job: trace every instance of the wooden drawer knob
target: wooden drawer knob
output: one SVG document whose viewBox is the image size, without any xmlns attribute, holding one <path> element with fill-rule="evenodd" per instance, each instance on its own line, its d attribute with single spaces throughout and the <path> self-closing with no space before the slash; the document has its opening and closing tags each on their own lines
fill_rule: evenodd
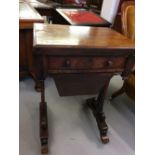
<svg viewBox="0 0 155 155">
<path fill-rule="evenodd" d="M 64 63 L 64 67 L 70 67 L 71 65 L 71 64 L 70 60 L 66 59 Z"/>
<path fill-rule="evenodd" d="M 109 60 L 108 62 L 107 60 L 107 65 L 108 67 L 112 67 L 113 66 L 113 62 Z"/>
</svg>

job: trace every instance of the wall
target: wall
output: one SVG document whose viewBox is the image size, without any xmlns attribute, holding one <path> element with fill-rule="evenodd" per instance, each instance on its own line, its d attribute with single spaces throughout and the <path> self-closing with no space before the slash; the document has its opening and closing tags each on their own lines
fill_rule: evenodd
<svg viewBox="0 0 155 155">
<path fill-rule="evenodd" d="M 103 0 L 101 11 L 101 15 L 100 13 L 101 17 L 103 17 L 104 18 L 111 23 L 113 23 L 117 12 L 120 0 Z"/>
</svg>

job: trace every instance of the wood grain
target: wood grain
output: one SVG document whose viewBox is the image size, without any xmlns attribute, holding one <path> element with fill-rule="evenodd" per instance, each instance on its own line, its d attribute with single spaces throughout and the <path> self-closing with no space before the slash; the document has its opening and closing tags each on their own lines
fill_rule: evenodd
<svg viewBox="0 0 155 155">
<path fill-rule="evenodd" d="M 98 27 L 80 26 L 73 26 L 63 25 L 51 24 L 53 25 L 47 24 L 34 24 L 34 46 L 37 47 L 50 47 L 73 48 L 87 48 L 92 49 L 90 48 L 100 49 L 98 48 L 105 49 L 134 49 L 134 42 L 124 36 L 109 28 Z"/>
</svg>

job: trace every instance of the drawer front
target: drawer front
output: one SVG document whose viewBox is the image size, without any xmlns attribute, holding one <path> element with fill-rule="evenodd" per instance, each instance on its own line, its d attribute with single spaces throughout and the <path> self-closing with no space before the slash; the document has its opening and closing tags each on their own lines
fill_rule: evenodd
<svg viewBox="0 0 155 155">
<path fill-rule="evenodd" d="M 48 69 L 53 70 L 87 70 L 89 69 L 94 70 L 101 69 L 99 70 L 106 69 L 120 69 L 124 68 L 125 60 L 126 58 L 122 56 L 116 56 L 110 57 L 112 56 L 96 57 L 69 57 L 63 56 L 65 57 L 49 57 L 48 60 Z"/>
</svg>

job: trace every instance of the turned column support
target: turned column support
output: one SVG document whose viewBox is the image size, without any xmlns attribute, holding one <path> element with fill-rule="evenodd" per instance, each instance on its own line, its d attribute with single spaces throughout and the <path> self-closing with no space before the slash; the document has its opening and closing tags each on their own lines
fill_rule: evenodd
<svg viewBox="0 0 155 155">
<path fill-rule="evenodd" d="M 35 63 L 35 77 L 34 75 L 36 83 L 35 88 L 38 92 L 40 92 L 41 97 L 41 101 L 39 107 L 39 116 L 40 120 L 39 124 L 40 128 L 40 135 L 41 149 L 41 153 L 44 154 L 48 153 L 48 126 L 47 109 L 47 104 L 45 100 L 45 92 L 44 83 L 46 75 L 45 68 L 44 68 L 46 65 L 45 61 L 45 57 L 44 57 L 42 55 L 36 56 Z"/>
<path fill-rule="evenodd" d="M 40 81 L 41 87 L 41 95 L 40 110 L 40 133 L 41 149 L 41 153 L 43 154 L 48 153 L 48 126 L 47 111 L 47 105 L 45 101 L 45 92 L 44 85 L 44 81 Z"/>
</svg>

